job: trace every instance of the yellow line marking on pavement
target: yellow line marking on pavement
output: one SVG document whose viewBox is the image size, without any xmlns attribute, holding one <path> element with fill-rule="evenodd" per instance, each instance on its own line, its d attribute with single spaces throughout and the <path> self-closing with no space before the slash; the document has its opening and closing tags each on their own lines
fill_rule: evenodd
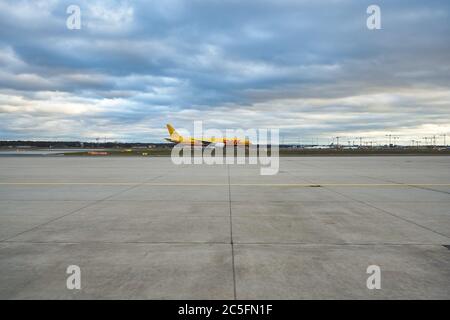
<svg viewBox="0 0 450 320">
<path fill-rule="evenodd" d="M 406 187 L 410 186 L 412 187 L 440 186 L 450 186 L 450 183 L 230 183 L 231 186 L 280 187 Z M 56 185 L 54 186 L 63 185 L 95 185 L 127 186 L 134 185 L 159 186 L 228 186 L 228 183 L 153 183 L 131 182 L 0 182 L 0 185 L 28 185 L 32 186 L 47 185 Z"/>
</svg>

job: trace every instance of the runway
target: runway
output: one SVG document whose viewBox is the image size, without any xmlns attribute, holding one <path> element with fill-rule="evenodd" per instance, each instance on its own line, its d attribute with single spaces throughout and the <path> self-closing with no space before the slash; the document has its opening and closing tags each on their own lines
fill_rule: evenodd
<svg viewBox="0 0 450 320">
<path fill-rule="evenodd" d="M 292 157 L 280 158 L 279 174 L 261 177 L 259 167 L 254 165 L 174 165 L 168 157 L 11 157 L 0 157 L 0 299 L 370 299 L 450 299 L 450 156 Z M 66 267 L 77 264 L 81 270 L 81 290 L 68 290 Z M 381 289 L 369 290 L 366 285 L 368 265 L 378 265 L 381 270 Z"/>
</svg>

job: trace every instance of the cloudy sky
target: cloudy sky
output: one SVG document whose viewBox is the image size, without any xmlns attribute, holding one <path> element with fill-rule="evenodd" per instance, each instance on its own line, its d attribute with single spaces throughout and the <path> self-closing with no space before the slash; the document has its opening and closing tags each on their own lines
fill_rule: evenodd
<svg viewBox="0 0 450 320">
<path fill-rule="evenodd" d="M 178 127 L 192 129 L 194 120 L 203 120 L 205 128 L 279 128 L 286 142 L 306 142 L 318 136 L 325 144 L 333 136 L 342 136 L 349 140 L 359 136 L 382 140 L 387 133 L 399 134 L 405 141 L 435 134 L 450 133 L 450 1 L 274 0 L 242 0 L 62 1 L 35 1 L 1 0 L 0 5 L 0 139 L 23 139 L 92 140 L 99 137 L 120 141 L 159 142 L 167 134 L 164 125 L 169 122 Z M 72 3 L 81 8 L 81 30 L 70 30 L 66 28 L 67 8 Z M 372 3 L 381 7 L 381 30 L 368 30 L 366 9 Z"/>
</svg>

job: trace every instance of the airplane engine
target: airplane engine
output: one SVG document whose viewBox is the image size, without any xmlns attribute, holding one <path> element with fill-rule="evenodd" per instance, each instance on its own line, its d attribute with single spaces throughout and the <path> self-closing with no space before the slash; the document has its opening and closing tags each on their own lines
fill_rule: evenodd
<svg viewBox="0 0 450 320">
<path fill-rule="evenodd" d="M 222 142 L 218 142 L 214 144 L 214 147 L 217 148 L 224 148 L 225 146 L 226 145 Z"/>
</svg>

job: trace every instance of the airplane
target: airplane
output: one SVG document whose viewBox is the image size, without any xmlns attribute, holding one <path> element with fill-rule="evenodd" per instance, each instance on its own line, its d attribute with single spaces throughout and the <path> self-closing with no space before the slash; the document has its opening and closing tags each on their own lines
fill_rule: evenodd
<svg viewBox="0 0 450 320">
<path fill-rule="evenodd" d="M 216 137 L 208 138 L 204 138 L 184 137 L 179 134 L 178 133 L 171 124 L 167 124 L 167 128 L 169 133 L 169 138 L 164 139 L 168 141 L 177 144 L 189 144 L 193 146 L 212 147 L 216 147 L 220 148 L 227 145 L 242 146 L 248 146 L 252 143 L 247 139 L 242 140 L 237 138 L 214 138 Z"/>
</svg>

